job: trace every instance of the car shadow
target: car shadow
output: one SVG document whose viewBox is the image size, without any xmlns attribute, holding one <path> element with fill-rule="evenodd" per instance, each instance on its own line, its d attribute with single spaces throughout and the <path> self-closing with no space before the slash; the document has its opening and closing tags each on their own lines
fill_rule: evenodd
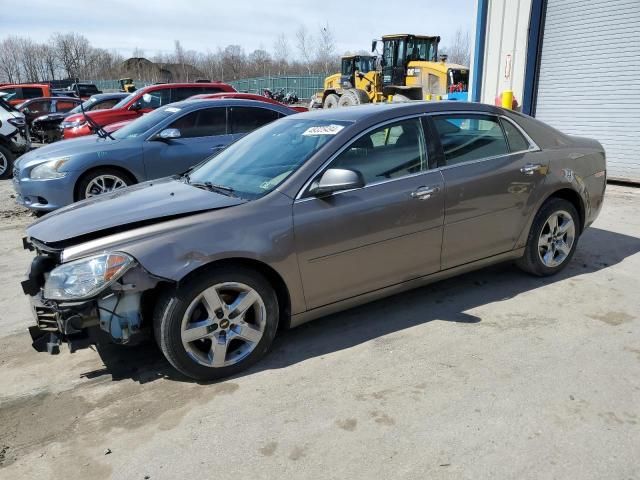
<svg viewBox="0 0 640 480">
<path fill-rule="evenodd" d="M 520 294 L 563 280 L 595 272 L 617 264 L 640 251 L 640 238 L 591 227 L 582 236 L 575 255 L 570 264 L 557 276 L 540 278 L 524 274 L 511 263 L 504 263 L 425 286 L 319 319 L 291 330 L 279 332 L 269 354 L 256 365 L 235 377 L 249 375 L 265 370 L 285 368 L 311 358 L 343 350 L 386 335 L 436 320 L 468 324 L 471 328 L 483 319 L 464 312 L 479 306 L 516 297 Z M 105 368 L 82 375 L 91 378 L 103 375 L 111 375 L 114 381 L 128 379 L 143 383 L 161 378 L 189 382 L 193 381 L 175 371 L 164 358 L 154 343 L 133 347 L 104 346 L 98 349 Z"/>
</svg>

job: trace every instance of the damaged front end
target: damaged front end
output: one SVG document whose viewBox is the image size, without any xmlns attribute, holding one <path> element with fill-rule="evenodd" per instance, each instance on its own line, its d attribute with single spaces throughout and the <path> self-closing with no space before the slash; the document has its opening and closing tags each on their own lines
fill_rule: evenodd
<svg viewBox="0 0 640 480">
<path fill-rule="evenodd" d="M 23 292 L 29 296 L 36 324 L 29 328 L 35 351 L 59 354 L 61 343 L 67 343 L 71 352 L 94 345 L 106 343 L 135 344 L 149 336 L 147 329 L 143 328 L 142 303 L 144 292 L 150 291 L 162 280 L 150 274 L 130 256 L 122 252 L 104 253 L 62 264 L 62 251 L 51 248 L 33 239 L 24 238 L 23 243 L 24 247 L 37 253 L 22 284 Z"/>
</svg>

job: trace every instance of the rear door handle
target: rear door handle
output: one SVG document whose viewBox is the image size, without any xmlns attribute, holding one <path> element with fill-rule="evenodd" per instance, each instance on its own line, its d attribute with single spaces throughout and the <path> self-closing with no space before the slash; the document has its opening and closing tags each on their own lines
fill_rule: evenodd
<svg viewBox="0 0 640 480">
<path fill-rule="evenodd" d="M 532 175 L 537 172 L 541 170 L 543 166 L 540 164 L 534 164 L 528 163 L 519 170 L 525 175 Z"/>
<path fill-rule="evenodd" d="M 412 198 L 420 200 L 426 200 L 430 198 L 440 190 L 438 186 L 430 187 L 423 186 L 418 188 L 410 194 Z"/>
</svg>

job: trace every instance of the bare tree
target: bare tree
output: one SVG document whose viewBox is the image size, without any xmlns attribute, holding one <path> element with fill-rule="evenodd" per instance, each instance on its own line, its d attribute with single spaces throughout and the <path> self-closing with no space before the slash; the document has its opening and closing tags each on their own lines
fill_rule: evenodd
<svg viewBox="0 0 640 480">
<path fill-rule="evenodd" d="M 270 75 L 272 62 L 271 57 L 267 51 L 263 49 L 256 49 L 248 55 L 247 59 L 248 65 L 250 69 L 248 72 L 250 76 L 265 76 Z"/>
<path fill-rule="evenodd" d="M 280 33 L 277 37 L 274 43 L 274 53 L 273 57 L 277 68 L 278 75 L 286 74 L 287 70 L 290 60 L 290 50 L 288 41 L 284 33 Z"/>
<path fill-rule="evenodd" d="M 22 81 L 21 62 L 19 48 L 19 37 L 11 36 L 4 39 L 0 45 L 0 71 L 5 80 L 11 83 L 18 83 Z"/>
<path fill-rule="evenodd" d="M 464 30 L 460 28 L 456 32 L 451 43 L 440 49 L 440 53 L 448 56 L 448 62 L 459 64 L 465 66 L 469 66 L 470 64 L 471 46 L 470 33 L 468 29 Z"/>
<path fill-rule="evenodd" d="M 301 25 L 296 33 L 296 47 L 297 47 L 304 64 L 306 67 L 308 75 L 312 73 L 312 52 L 313 38 L 309 34 L 305 26 Z"/>
<path fill-rule="evenodd" d="M 316 46 L 316 61 L 324 73 L 328 73 L 333 70 L 336 62 L 335 43 L 333 34 L 328 24 L 321 27 L 318 36 L 318 42 Z"/>
</svg>

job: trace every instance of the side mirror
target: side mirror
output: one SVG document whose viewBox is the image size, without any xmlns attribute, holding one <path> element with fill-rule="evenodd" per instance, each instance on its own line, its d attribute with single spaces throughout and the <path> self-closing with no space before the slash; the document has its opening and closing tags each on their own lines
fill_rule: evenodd
<svg viewBox="0 0 640 480">
<path fill-rule="evenodd" d="M 130 110 L 135 111 L 141 110 L 142 106 L 141 101 L 139 100 L 132 105 L 131 104 Z"/>
<path fill-rule="evenodd" d="M 314 181 L 309 189 L 309 194 L 316 196 L 321 196 L 330 194 L 334 192 L 358 188 L 362 188 L 365 184 L 364 179 L 361 173 L 352 170 L 336 168 L 332 168 L 325 171 L 320 178 Z"/>
<path fill-rule="evenodd" d="M 157 134 L 156 138 L 161 141 L 167 141 L 169 140 L 181 138 L 181 133 L 179 129 L 173 128 L 168 128 L 161 131 L 161 132 Z"/>
<path fill-rule="evenodd" d="M 377 47 L 377 40 L 372 40 L 371 51 L 371 52 L 375 52 Z"/>
</svg>

